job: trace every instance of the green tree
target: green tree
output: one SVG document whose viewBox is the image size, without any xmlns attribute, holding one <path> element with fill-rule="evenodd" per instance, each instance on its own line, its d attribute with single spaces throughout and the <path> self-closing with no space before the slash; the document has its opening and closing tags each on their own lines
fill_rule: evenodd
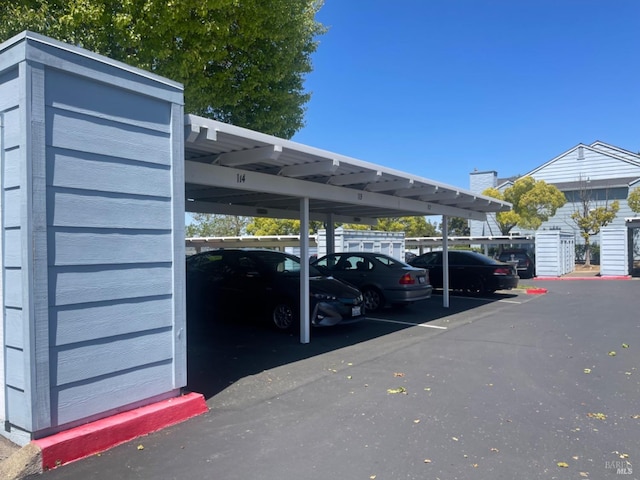
<svg viewBox="0 0 640 480">
<path fill-rule="evenodd" d="M 460 217 L 448 217 L 448 232 L 450 236 L 455 236 L 464 237 L 470 235 L 470 229 L 469 224 L 467 219 Z"/>
<path fill-rule="evenodd" d="M 312 70 L 311 54 L 317 49 L 317 38 L 327 30 L 314 18 L 322 4 L 321 0 L 169 0 L 3 0 L 0 10 L 0 39 L 4 40 L 26 29 L 74 44 L 183 83 L 185 87 L 185 111 L 290 139 L 304 124 L 305 106 L 311 96 L 304 91 L 304 76 Z"/>
<path fill-rule="evenodd" d="M 640 213 L 640 187 L 638 187 L 629 193 L 628 198 L 628 204 L 631 210 L 636 213 Z"/>
<path fill-rule="evenodd" d="M 404 231 L 406 237 L 417 237 L 436 236 L 437 234 L 436 227 L 431 222 L 427 222 L 425 216 L 412 216 L 408 217 L 398 217 L 382 218 L 378 219 L 377 224 L 374 228 L 380 231 Z"/>
<path fill-rule="evenodd" d="M 495 214 L 495 220 L 502 235 L 508 235 L 511 229 L 517 225 L 521 221 L 520 215 L 515 211 L 515 206 L 514 204 L 511 210 L 503 212 L 499 212 Z M 503 192 L 502 192 L 495 188 L 489 188 L 482 192 L 485 195 L 501 200 L 505 200 Z"/>
<path fill-rule="evenodd" d="M 513 185 L 507 188 L 502 192 L 494 188 L 490 188 L 484 191 L 483 194 L 512 203 L 512 211 L 496 213 L 496 220 L 503 235 L 507 235 L 511 229 L 517 225 L 525 229 L 535 230 L 556 213 L 557 209 L 563 206 L 566 202 L 566 197 L 558 188 L 541 180 L 536 180 L 532 177 L 526 176 L 515 181 Z"/>
<path fill-rule="evenodd" d="M 210 214 L 196 213 L 193 216 L 193 223 L 186 226 L 186 237 L 217 237 L 240 236 L 246 232 L 246 228 L 250 220 L 250 217 Z"/>
<path fill-rule="evenodd" d="M 581 182 L 580 188 L 577 192 L 577 199 L 574 210 L 571 217 L 577 226 L 581 236 L 585 243 L 585 266 L 591 266 L 591 248 L 590 237 L 599 233 L 601 228 L 612 222 L 615 218 L 619 209 L 619 203 L 616 199 L 610 203 L 605 199 L 604 204 L 600 204 L 596 199 L 595 193 L 593 189 L 587 186 L 587 182 Z"/>
<path fill-rule="evenodd" d="M 246 228 L 248 234 L 256 236 L 283 235 L 298 235 L 300 232 L 300 221 L 292 219 L 282 219 L 255 217 L 251 221 Z M 322 222 L 312 221 L 309 224 L 309 234 L 313 234 L 317 233 L 318 229 L 323 228 Z"/>
</svg>

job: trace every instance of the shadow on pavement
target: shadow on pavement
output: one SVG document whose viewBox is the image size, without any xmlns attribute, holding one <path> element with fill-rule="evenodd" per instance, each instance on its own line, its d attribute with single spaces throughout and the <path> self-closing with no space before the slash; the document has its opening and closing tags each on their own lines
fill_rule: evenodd
<svg viewBox="0 0 640 480">
<path fill-rule="evenodd" d="M 415 303 L 404 308 L 388 308 L 367 316 L 379 321 L 365 320 L 355 324 L 325 328 L 312 328 L 310 344 L 301 344 L 298 334 L 277 332 L 266 322 L 235 315 L 217 315 L 205 308 L 190 305 L 187 314 L 188 333 L 187 338 L 188 383 L 187 390 L 200 393 L 209 399 L 224 390 L 238 380 L 276 367 L 370 340 L 423 323 L 439 320 L 477 307 L 517 295 L 496 293 L 485 298 L 471 297 L 467 300 L 453 297 L 449 308 L 443 308 L 441 292 L 436 292 L 431 299 Z"/>
</svg>

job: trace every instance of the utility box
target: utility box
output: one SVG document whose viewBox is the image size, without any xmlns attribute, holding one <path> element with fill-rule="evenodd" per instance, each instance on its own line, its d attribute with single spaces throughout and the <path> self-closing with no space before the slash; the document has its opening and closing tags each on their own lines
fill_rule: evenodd
<svg viewBox="0 0 640 480">
<path fill-rule="evenodd" d="M 600 233 L 600 273 L 602 277 L 611 276 L 625 276 L 630 274 L 629 246 L 628 239 L 629 229 L 626 227 L 616 227 L 609 226 L 601 228 Z"/>
<path fill-rule="evenodd" d="M 340 227 L 335 230 L 335 252 L 372 252 L 385 254 L 404 262 L 405 244 L 405 236 L 404 232 L 394 232 L 348 229 L 344 229 Z M 318 258 L 332 252 L 327 252 L 326 230 L 319 230 L 317 239 L 318 249 Z"/>
<path fill-rule="evenodd" d="M 575 269 L 575 237 L 573 233 L 558 231 L 560 230 L 550 230 L 546 231 L 538 231 L 535 235 L 535 250 L 536 276 L 543 277 L 545 276 L 558 277 L 574 271 Z"/>
<path fill-rule="evenodd" d="M 180 84 L 69 45 L 25 31 L 0 45 L 0 126 L 1 194 L 0 201 L 2 289 L 1 363 L 0 415 L 4 425 L 0 433 L 20 444 L 126 410 L 178 395 L 186 382 L 186 326 L 184 302 L 184 143 L 183 90 Z"/>
</svg>

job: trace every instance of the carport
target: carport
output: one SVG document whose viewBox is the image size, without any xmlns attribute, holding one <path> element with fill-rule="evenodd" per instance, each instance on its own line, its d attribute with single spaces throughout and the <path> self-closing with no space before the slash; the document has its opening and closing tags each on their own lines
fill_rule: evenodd
<svg viewBox="0 0 640 480">
<path fill-rule="evenodd" d="M 510 204 L 427 179 L 327 151 L 194 115 L 185 115 L 185 182 L 186 210 L 192 212 L 293 219 L 300 219 L 301 232 L 308 231 L 310 221 L 320 221 L 326 224 L 328 251 L 334 251 L 334 223 L 374 224 L 378 218 L 408 216 L 443 215 L 443 250 L 448 251 L 446 217 L 452 216 L 484 221 L 487 213 L 510 210 Z M 309 274 L 307 262 L 302 261 L 301 274 L 300 342 L 308 343 L 310 339 L 309 324 Z M 309 258 L 309 237 L 300 235 L 301 259 Z M 444 307 L 449 307 L 449 295 L 446 287 L 443 296 Z M 445 255 L 444 284 L 448 285 L 447 255 Z"/>
<path fill-rule="evenodd" d="M 379 217 L 413 215 L 451 215 L 483 220 L 486 213 L 508 209 L 510 205 L 414 176 L 218 122 L 184 114 L 181 84 L 31 32 L 24 32 L 0 44 L 0 212 L 3 321 L 0 336 L 4 350 L 0 370 L 0 419 L 5 424 L 2 434 L 21 444 L 115 414 L 178 397 L 186 383 L 186 335 L 184 243 L 185 188 L 188 211 L 301 219 L 302 231 L 307 231 L 310 219 L 322 220 L 332 229 L 334 222 L 370 223 Z M 308 343 L 308 270 L 302 261 L 301 290 L 301 342 Z M 308 254 L 308 235 L 301 235 L 302 258 Z"/>
</svg>

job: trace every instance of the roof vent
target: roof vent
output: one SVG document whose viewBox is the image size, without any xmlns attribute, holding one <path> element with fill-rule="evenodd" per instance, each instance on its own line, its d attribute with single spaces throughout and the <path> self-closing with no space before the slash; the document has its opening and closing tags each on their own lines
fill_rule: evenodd
<svg viewBox="0 0 640 480">
<path fill-rule="evenodd" d="M 578 148 L 577 157 L 578 160 L 584 160 L 584 148 L 583 146 L 579 146 Z"/>
</svg>

